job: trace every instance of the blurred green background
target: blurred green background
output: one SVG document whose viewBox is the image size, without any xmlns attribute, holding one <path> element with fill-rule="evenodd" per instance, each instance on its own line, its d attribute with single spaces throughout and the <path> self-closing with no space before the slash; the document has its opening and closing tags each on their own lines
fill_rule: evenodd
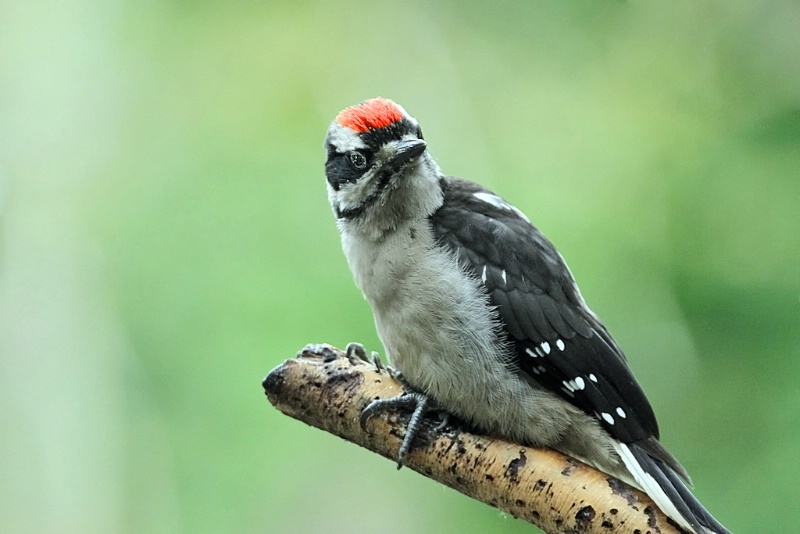
<svg viewBox="0 0 800 534">
<path fill-rule="evenodd" d="M 322 145 L 326 127 L 340 109 L 378 95 L 395 99 L 420 121 L 432 152 L 445 171 L 483 183 L 524 210 L 566 256 L 585 296 L 623 346 L 659 417 L 664 440 L 694 476 L 698 497 L 734 532 L 789 532 L 798 530 L 800 411 L 800 5 L 793 1 L 563 2 L 261 2 L 73 0 L 42 2 L 0 2 L 0 529 L 4 532 L 138 532 L 522 533 L 536 530 L 357 447 L 281 415 L 267 403 L 259 382 L 268 371 L 311 341 L 344 345 L 354 339 L 380 351 L 370 312 L 351 279 L 326 197 Z"/>
</svg>

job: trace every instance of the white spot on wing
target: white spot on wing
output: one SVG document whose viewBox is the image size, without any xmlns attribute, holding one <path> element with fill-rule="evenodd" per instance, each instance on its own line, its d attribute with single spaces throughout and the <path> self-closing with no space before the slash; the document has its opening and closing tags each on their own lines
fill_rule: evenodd
<svg viewBox="0 0 800 534">
<path fill-rule="evenodd" d="M 507 285 L 507 274 L 505 268 L 501 273 L 504 285 Z"/>
<path fill-rule="evenodd" d="M 601 416 L 608 424 L 612 425 L 615 423 L 614 419 L 612 415 L 606 412 L 601 412 Z"/>
<path fill-rule="evenodd" d="M 621 407 L 617 407 L 616 409 L 616 413 L 622 418 L 626 418 L 626 413 Z"/>
<path fill-rule="evenodd" d="M 597 377 L 592 373 L 589 374 L 589 379 L 594 382 L 597 383 L 598 381 Z"/>
<path fill-rule="evenodd" d="M 584 390 L 585 388 L 585 382 L 583 378 L 579 376 L 574 379 L 574 382 L 576 386 L 576 389 L 580 390 Z"/>
<path fill-rule="evenodd" d="M 559 339 L 556 341 L 556 345 L 557 347 L 560 351 L 564 351 L 565 349 L 565 345 L 563 341 L 564 340 Z"/>
<path fill-rule="evenodd" d="M 551 350 L 551 348 L 548 342 L 544 341 L 546 342 L 542 342 L 540 346 L 545 353 L 546 354 L 550 354 Z"/>
<path fill-rule="evenodd" d="M 484 192 L 477 192 L 473 194 L 474 197 L 499 209 L 509 209 L 509 205 L 499 197 L 490 193 Z"/>
<path fill-rule="evenodd" d="M 486 192 L 478 192 L 473 194 L 474 197 L 499 209 L 511 211 L 526 221 L 531 222 L 519 209 L 508 203 L 501 198 L 493 194 Z"/>
<path fill-rule="evenodd" d="M 526 348 L 525 351 L 527 354 L 534 358 L 539 357 L 537 356 L 539 355 L 529 348 Z"/>
</svg>

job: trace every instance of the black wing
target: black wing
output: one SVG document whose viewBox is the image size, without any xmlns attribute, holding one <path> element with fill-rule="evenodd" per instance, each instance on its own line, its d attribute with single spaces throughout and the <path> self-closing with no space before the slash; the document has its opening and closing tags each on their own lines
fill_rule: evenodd
<svg viewBox="0 0 800 534">
<path fill-rule="evenodd" d="M 625 443 L 660 436 L 652 408 L 628 366 L 624 354 L 602 324 L 586 306 L 566 265 L 554 247 L 519 211 L 479 185 L 459 179 L 443 179 L 444 204 L 430 219 L 434 233 L 440 243 L 454 251 L 460 261 L 484 284 L 492 304 L 496 306 L 514 347 L 519 369 L 536 381 L 596 418 L 613 437 Z"/>
</svg>

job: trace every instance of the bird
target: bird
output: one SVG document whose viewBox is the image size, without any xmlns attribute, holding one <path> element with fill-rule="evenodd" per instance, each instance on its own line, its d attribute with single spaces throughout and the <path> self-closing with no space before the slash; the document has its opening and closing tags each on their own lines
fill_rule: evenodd
<svg viewBox="0 0 800 534">
<path fill-rule="evenodd" d="M 531 446 L 551 448 L 589 464 L 646 492 L 664 513 L 689 532 L 697 534 L 730 533 L 691 493 L 689 474 L 661 442 L 655 413 L 629 366 L 625 354 L 598 317 L 587 305 L 562 255 L 522 211 L 480 184 L 444 174 L 430 153 L 418 121 L 396 102 L 379 96 L 342 110 L 329 126 L 324 142 L 328 198 L 341 236 L 343 250 L 356 283 L 372 309 L 376 329 L 390 363 L 409 391 L 402 398 L 374 400 L 362 413 L 362 419 L 385 409 L 412 403 L 418 408 L 414 416 L 433 405 L 484 432 Z M 401 453 L 409 447 L 414 434 L 409 424 Z"/>
</svg>

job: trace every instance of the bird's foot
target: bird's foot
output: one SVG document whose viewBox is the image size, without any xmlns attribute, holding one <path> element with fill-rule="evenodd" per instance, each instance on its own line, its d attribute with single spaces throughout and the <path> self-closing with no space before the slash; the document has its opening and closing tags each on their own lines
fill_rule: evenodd
<svg viewBox="0 0 800 534">
<path fill-rule="evenodd" d="M 366 432 L 366 425 L 369 419 L 384 412 L 399 409 L 413 409 L 398 455 L 397 464 L 399 470 L 403 465 L 423 420 L 424 415 L 430 411 L 440 411 L 440 422 L 433 430 L 440 431 L 449 423 L 449 414 L 436 408 L 432 399 L 423 393 L 418 391 L 410 385 L 400 371 L 382 362 L 378 353 L 373 351 L 368 356 L 363 344 L 352 342 L 346 346 L 345 354 L 351 361 L 355 359 L 371 363 L 381 372 L 385 371 L 392 377 L 401 383 L 405 391 L 397 397 L 373 400 L 362 411 L 360 417 L 360 425 Z"/>
<path fill-rule="evenodd" d="M 420 428 L 424 415 L 433 408 L 431 399 L 425 394 L 412 390 L 406 392 L 399 396 L 391 398 L 374 400 L 363 409 L 360 416 L 360 422 L 362 429 L 366 430 L 367 421 L 374 416 L 390 410 L 413 407 L 413 411 L 405 432 L 401 446 L 398 453 L 397 464 L 398 470 L 404 465 L 407 455 L 411 448 L 414 439 Z"/>
</svg>

